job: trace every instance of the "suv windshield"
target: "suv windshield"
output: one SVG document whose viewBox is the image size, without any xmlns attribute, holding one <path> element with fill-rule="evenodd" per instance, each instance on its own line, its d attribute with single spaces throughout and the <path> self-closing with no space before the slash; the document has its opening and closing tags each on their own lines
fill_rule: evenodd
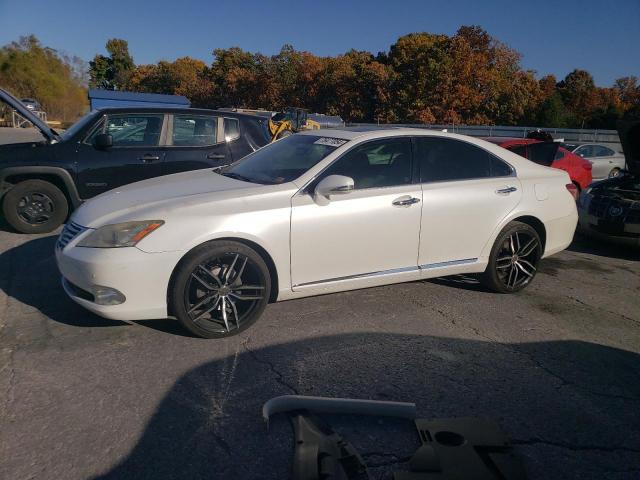
<svg viewBox="0 0 640 480">
<path fill-rule="evenodd" d="M 86 114 L 82 117 L 76 122 L 68 129 L 61 133 L 60 132 L 60 136 L 62 140 L 66 141 L 72 138 L 79 131 L 88 124 L 93 117 L 96 112 L 91 112 Z"/>
<path fill-rule="evenodd" d="M 260 149 L 236 163 L 224 169 L 220 173 L 226 176 L 255 183 L 268 184 L 278 184 L 292 181 L 300 176 L 340 146 L 346 144 L 348 140 L 335 138 L 310 135 L 293 135 L 277 141 Z"/>
</svg>

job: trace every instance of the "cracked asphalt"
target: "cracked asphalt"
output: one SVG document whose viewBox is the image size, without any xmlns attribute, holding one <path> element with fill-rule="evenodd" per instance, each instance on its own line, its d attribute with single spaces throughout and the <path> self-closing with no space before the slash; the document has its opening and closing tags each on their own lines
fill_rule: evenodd
<svg viewBox="0 0 640 480">
<path fill-rule="evenodd" d="M 290 393 L 416 402 L 420 418 L 490 417 L 510 436 L 530 479 L 636 479 L 640 477 L 640 257 L 637 253 L 578 239 L 568 250 L 544 261 L 535 282 L 523 293 L 507 296 L 486 292 L 472 278 L 458 277 L 368 289 L 269 305 L 263 318 L 244 334 L 219 342 L 192 338 L 172 320 L 160 319 L 129 323 L 105 320 L 91 314 L 64 297 L 52 254 L 56 235 L 31 236 L 15 234 L 0 226 L 0 479 L 253 479 L 288 478 L 293 447 L 292 432 L 286 418 L 276 415 L 268 432 L 261 418 L 261 405 L 271 397 Z M 333 427 L 357 448 L 369 465 L 372 479 L 391 478 L 391 472 L 403 468 L 419 442 L 411 421 L 336 416 L 328 418 Z"/>
</svg>

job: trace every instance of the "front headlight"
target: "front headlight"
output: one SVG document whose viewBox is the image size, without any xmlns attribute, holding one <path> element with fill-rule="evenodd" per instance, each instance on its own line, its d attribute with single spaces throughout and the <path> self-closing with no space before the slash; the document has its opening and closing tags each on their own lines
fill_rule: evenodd
<svg viewBox="0 0 640 480">
<path fill-rule="evenodd" d="M 134 246 L 140 241 L 152 232 L 164 224 L 163 220 L 151 220 L 149 221 L 142 221 L 130 222 L 108 225 L 98 228 L 77 244 L 78 247 L 101 248 L 109 248 L 130 247 Z"/>
</svg>

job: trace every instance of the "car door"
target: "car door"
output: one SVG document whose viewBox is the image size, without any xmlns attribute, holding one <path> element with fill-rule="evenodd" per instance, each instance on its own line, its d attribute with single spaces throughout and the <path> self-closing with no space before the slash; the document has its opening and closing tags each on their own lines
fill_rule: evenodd
<svg viewBox="0 0 640 480">
<path fill-rule="evenodd" d="M 614 151 L 602 145 L 593 145 L 593 151 L 592 149 L 593 156 L 589 159 L 592 163 L 592 176 L 595 178 L 607 178 L 612 170 L 617 167 L 620 168 L 616 161 Z"/>
<path fill-rule="evenodd" d="M 219 167 L 231 163 L 232 159 L 225 141 L 222 122 L 218 116 L 197 113 L 191 114 L 176 113 L 170 117 L 170 126 L 168 130 L 166 155 L 163 167 L 163 174 L 169 174 L 212 167 Z"/>
<path fill-rule="evenodd" d="M 522 196 L 520 184 L 512 167 L 494 155 L 480 147 L 462 140 L 439 137 L 417 137 L 414 141 L 414 157 L 419 164 L 423 196 L 422 219 L 418 263 L 425 270 L 474 262 L 479 256 L 495 229 L 509 212 L 515 208 Z"/>
<path fill-rule="evenodd" d="M 292 200 L 291 235 L 291 271 L 294 290 L 340 281 L 352 281 L 357 284 L 358 279 L 407 271 L 417 271 L 417 259 L 422 195 L 419 184 L 413 182 L 414 177 L 410 138 L 395 138 L 367 142 L 354 147 L 334 162 L 306 189 L 296 194 Z M 332 196 L 328 203 L 314 199 L 313 190 L 315 184 L 330 175 L 343 175 L 354 179 L 354 190 L 346 194 Z"/>
<path fill-rule="evenodd" d="M 163 132 L 165 115 L 161 113 L 135 113 L 117 113 L 105 115 L 84 141 L 78 144 L 77 156 L 79 193 L 82 198 L 89 198 L 108 190 L 127 184 L 161 175 L 164 152 L 160 142 Z M 93 139 L 102 132 L 112 136 L 113 145 L 105 149 L 99 149 L 93 146 Z"/>
</svg>

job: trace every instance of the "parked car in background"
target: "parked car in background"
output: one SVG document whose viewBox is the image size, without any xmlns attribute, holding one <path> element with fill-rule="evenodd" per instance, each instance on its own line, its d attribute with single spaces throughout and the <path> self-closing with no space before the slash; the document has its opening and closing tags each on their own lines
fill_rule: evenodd
<svg viewBox="0 0 640 480">
<path fill-rule="evenodd" d="M 21 101 L 29 111 L 41 111 L 42 109 L 41 105 L 40 104 L 37 100 L 30 98 L 25 98 L 21 99 Z"/>
<path fill-rule="evenodd" d="M 546 166 L 563 170 L 569 174 L 571 180 L 578 189 L 578 193 L 587 187 L 592 181 L 592 167 L 591 163 L 572 153 L 560 146 L 559 142 L 544 142 L 535 139 L 495 137 L 485 138 L 487 140 L 528 159 L 540 165 Z"/>
<path fill-rule="evenodd" d="M 77 207 L 85 200 L 119 186 L 153 177 L 202 168 L 221 167 L 241 158 L 270 142 L 265 119 L 251 115 L 185 108 L 110 108 L 90 112 L 63 133 L 58 133 L 31 112 L 18 100 L 0 89 L 0 98 L 39 129 L 44 137 L 43 141 L 0 145 L 0 198 L 3 214 L 8 223 L 19 232 L 28 233 L 49 232 L 64 223 L 70 210 Z"/>
<path fill-rule="evenodd" d="M 593 184 L 581 194 L 578 204 L 580 221 L 579 222 L 580 231 L 591 236 L 632 246 L 640 247 L 640 122 L 630 124 L 620 130 L 620 138 L 622 143 L 628 171 L 622 171 L 619 175 Z"/>
<path fill-rule="evenodd" d="M 577 221 L 576 204 L 569 190 L 575 188 L 566 172 L 543 167 L 480 139 L 420 129 L 360 127 L 302 132 L 272 143 L 224 169 L 182 173 L 122 187 L 83 204 L 71 217 L 56 245 L 56 256 L 66 292 L 76 302 L 106 318 L 131 320 L 175 316 L 195 335 L 211 338 L 228 336 L 244 330 L 259 318 L 268 302 L 462 273 L 478 273 L 486 286 L 498 292 L 511 293 L 524 289 L 535 277 L 540 259 L 561 251 L 571 243 Z"/>
<path fill-rule="evenodd" d="M 591 162 L 592 166 L 592 175 L 594 180 L 614 177 L 620 174 L 625 168 L 625 158 L 623 152 L 617 151 L 609 146 L 593 143 L 582 144 L 564 143 L 563 147 L 575 154 Z"/>
</svg>

